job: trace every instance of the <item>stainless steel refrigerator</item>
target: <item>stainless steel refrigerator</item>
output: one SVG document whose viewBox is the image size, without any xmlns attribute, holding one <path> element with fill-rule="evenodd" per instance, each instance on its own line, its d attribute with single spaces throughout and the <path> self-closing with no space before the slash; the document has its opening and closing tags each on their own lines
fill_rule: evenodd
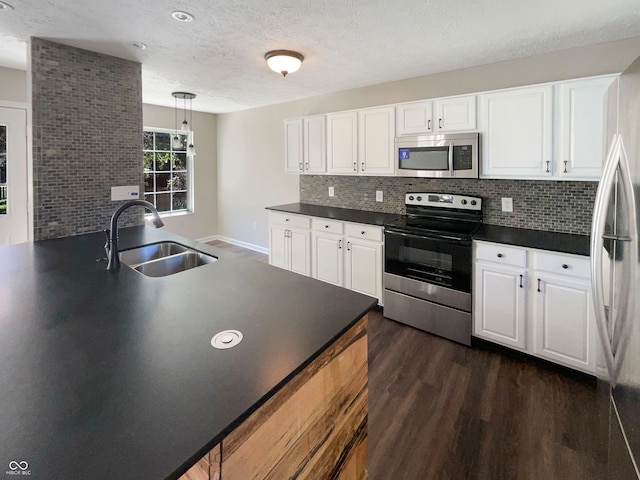
<svg viewBox="0 0 640 480">
<path fill-rule="evenodd" d="M 592 294 L 601 347 L 598 376 L 600 391 L 603 397 L 604 414 L 608 420 L 602 434 L 608 448 L 607 476 L 609 480 L 640 480 L 638 466 L 640 462 L 640 302 L 636 298 L 640 293 L 640 281 L 638 229 L 640 210 L 640 57 L 613 83 L 607 94 L 608 112 L 607 122 L 609 146 L 596 198 L 591 235 L 591 248 Z"/>
</svg>

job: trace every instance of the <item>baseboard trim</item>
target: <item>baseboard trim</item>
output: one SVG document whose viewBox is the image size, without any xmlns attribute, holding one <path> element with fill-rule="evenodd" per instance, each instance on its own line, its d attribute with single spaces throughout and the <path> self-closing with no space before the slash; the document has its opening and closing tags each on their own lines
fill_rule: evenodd
<svg viewBox="0 0 640 480">
<path fill-rule="evenodd" d="M 213 235 L 215 236 L 206 237 L 202 239 L 198 239 L 197 241 L 204 242 L 210 242 L 215 240 L 219 240 L 231 244 L 245 248 L 261 253 L 265 254 L 269 254 L 269 248 L 265 247 L 234 239 L 220 235 Z"/>
</svg>

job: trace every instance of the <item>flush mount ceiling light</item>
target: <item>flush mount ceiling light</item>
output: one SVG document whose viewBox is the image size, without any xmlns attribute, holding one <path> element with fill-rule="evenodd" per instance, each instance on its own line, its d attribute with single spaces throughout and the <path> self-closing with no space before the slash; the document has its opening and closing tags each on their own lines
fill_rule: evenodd
<svg viewBox="0 0 640 480">
<path fill-rule="evenodd" d="M 274 50 L 266 53 L 264 57 L 270 69 L 285 76 L 289 73 L 295 72 L 300 68 L 301 64 L 304 59 L 303 55 L 297 52 L 286 50 Z"/>
<path fill-rule="evenodd" d="M 196 96 L 195 94 L 187 92 L 171 92 L 175 100 L 175 130 L 174 135 L 172 138 L 172 148 L 176 150 L 183 149 L 182 141 L 178 133 L 177 119 L 178 115 L 178 99 L 183 99 L 183 107 L 184 119 L 181 128 L 182 132 L 188 136 L 190 131 L 192 131 L 192 101 Z M 191 156 L 196 156 L 196 152 L 192 139 L 187 146 L 187 154 Z M 189 122 L 187 122 L 187 112 L 186 103 L 189 99 Z"/>
<path fill-rule="evenodd" d="M 4 9 L 10 10 L 14 10 L 14 8 L 12 5 L 2 1 L 0 1 L 0 10 L 6 10 Z"/>
<path fill-rule="evenodd" d="M 171 15 L 175 20 L 186 23 L 191 22 L 194 20 L 194 16 L 191 14 L 187 12 L 181 11 L 173 11 Z"/>
<path fill-rule="evenodd" d="M 132 44 L 133 46 L 142 50 L 146 49 L 147 47 L 147 45 L 145 43 L 137 41 L 132 42 Z"/>
</svg>

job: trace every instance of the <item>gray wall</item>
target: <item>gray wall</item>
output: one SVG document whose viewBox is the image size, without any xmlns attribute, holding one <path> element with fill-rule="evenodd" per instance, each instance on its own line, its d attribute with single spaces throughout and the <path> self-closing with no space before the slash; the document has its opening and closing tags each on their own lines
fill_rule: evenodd
<svg viewBox="0 0 640 480">
<path fill-rule="evenodd" d="M 411 178 L 302 175 L 300 179 L 300 202 L 347 208 L 405 214 L 405 193 L 411 191 L 463 194 L 483 197 L 484 223 L 522 228 L 581 234 L 589 233 L 597 182 L 568 182 L 517 180 L 469 179 L 427 179 Z M 513 198 L 514 211 L 510 213 L 501 212 L 501 197 Z M 375 201 L 375 190 L 383 190 L 383 203 Z M 328 186 L 334 186 L 335 197 L 328 197 Z"/>
<path fill-rule="evenodd" d="M 34 240 L 74 235 L 106 229 L 110 216 L 118 204 L 110 201 L 110 187 L 120 185 L 139 185 L 143 193 L 142 113 L 141 64 L 71 47 L 40 39 L 31 38 L 31 73 L 33 150 Z M 143 209 L 137 206 L 121 217 L 121 226 L 143 223 Z"/>
<path fill-rule="evenodd" d="M 268 222 L 263 207 L 279 204 L 299 201 L 301 197 L 307 198 L 307 182 L 319 182 L 310 186 L 326 193 L 323 176 L 305 177 L 284 174 L 284 154 L 283 121 L 287 118 L 430 98 L 476 92 L 623 71 L 640 53 L 640 37 L 626 40 L 548 54 L 351 90 L 241 112 L 218 115 L 218 231 L 220 235 L 263 247 L 268 245 Z M 481 197 L 486 188 L 495 188 L 488 196 L 513 196 L 516 209 L 523 205 L 517 199 L 519 183 L 505 181 L 502 185 L 483 181 L 476 185 L 482 188 Z M 581 213 L 589 210 L 592 192 L 574 193 L 569 196 Z M 344 183 L 336 184 L 336 188 L 355 189 L 354 195 L 363 195 L 367 191 L 358 189 L 369 180 L 358 180 L 342 177 Z M 580 186 L 572 186 L 572 182 L 560 182 L 551 188 L 558 192 Z M 548 204 L 562 204 L 564 197 L 558 196 Z M 585 220 L 580 228 L 570 227 L 578 231 L 588 228 Z M 533 182 L 531 189 L 543 184 L 547 182 Z M 513 216 L 504 222 L 514 220 L 517 225 L 521 221 Z M 283 80 L 296 82 L 293 74 Z M 494 209 L 494 202 L 489 202 L 490 209 Z M 491 211 L 488 218 L 497 218 Z M 527 207 L 532 213 L 536 206 Z M 527 215 L 527 209 L 518 214 Z"/>
</svg>

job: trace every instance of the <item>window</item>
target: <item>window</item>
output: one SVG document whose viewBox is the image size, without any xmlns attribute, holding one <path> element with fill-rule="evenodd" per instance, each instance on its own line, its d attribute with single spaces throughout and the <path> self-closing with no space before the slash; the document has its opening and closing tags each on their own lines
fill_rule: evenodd
<svg viewBox="0 0 640 480">
<path fill-rule="evenodd" d="M 145 199 L 154 205 L 159 213 L 187 212 L 193 209 L 191 198 L 190 177 L 191 173 L 190 160 L 187 155 L 188 134 L 179 132 L 180 145 L 177 149 L 172 143 L 172 138 L 175 134 L 168 130 L 154 129 L 145 129 L 143 133 L 144 168 Z"/>
</svg>

